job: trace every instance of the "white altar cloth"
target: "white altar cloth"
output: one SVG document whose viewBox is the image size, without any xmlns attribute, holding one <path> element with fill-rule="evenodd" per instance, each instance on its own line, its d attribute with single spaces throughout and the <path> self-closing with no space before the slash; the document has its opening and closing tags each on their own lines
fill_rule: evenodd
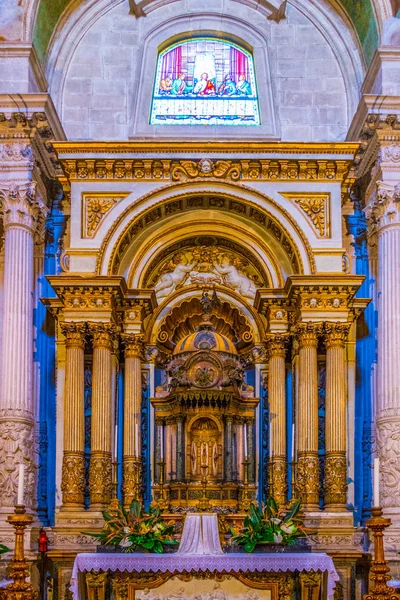
<svg viewBox="0 0 400 600">
<path fill-rule="evenodd" d="M 284 572 L 305 571 L 315 570 L 327 574 L 327 594 L 328 600 L 333 600 L 335 584 L 339 579 L 331 557 L 322 553 L 264 554 L 250 553 L 252 554 L 238 553 L 215 555 L 197 555 L 194 560 L 193 555 L 179 554 L 129 554 L 83 553 L 76 556 L 73 568 L 70 587 L 74 600 L 80 600 L 78 579 L 79 573 L 92 571 L 131 572 L 190 572 L 194 570 L 199 571 L 223 572 L 254 571 Z"/>
<path fill-rule="evenodd" d="M 205 555 L 223 555 L 220 543 L 218 528 L 217 514 L 196 514 L 194 515 L 187 515 L 178 552 L 178 554 Z"/>
</svg>

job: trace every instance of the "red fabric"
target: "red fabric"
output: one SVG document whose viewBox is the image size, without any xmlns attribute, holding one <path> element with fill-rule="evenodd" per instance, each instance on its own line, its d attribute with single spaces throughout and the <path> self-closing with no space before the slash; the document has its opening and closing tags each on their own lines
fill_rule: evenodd
<svg viewBox="0 0 400 600">
<path fill-rule="evenodd" d="M 208 80 L 205 88 L 203 91 L 198 94 L 201 95 L 209 95 L 215 93 L 216 91 L 214 84 L 209 80 Z"/>
<path fill-rule="evenodd" d="M 163 58 L 162 68 L 161 75 L 161 79 L 164 79 L 167 75 L 172 74 L 172 79 L 176 79 L 181 74 L 182 70 L 182 46 L 178 46 L 174 48 L 166 53 Z"/>
<path fill-rule="evenodd" d="M 249 74 L 248 61 L 247 56 L 237 49 L 231 46 L 230 51 L 231 75 L 236 84 L 240 75 L 244 75 L 246 80 L 249 81 Z"/>
</svg>

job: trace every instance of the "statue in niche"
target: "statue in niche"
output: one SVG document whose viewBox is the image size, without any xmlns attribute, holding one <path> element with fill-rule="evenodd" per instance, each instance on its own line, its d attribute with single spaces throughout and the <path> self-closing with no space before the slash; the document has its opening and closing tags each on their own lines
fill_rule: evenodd
<svg viewBox="0 0 400 600">
<path fill-rule="evenodd" d="M 165 298 L 175 290 L 177 286 L 183 282 L 189 272 L 193 270 L 194 264 L 189 262 L 185 254 L 179 253 L 175 255 L 166 268 L 170 268 L 171 270 L 164 273 L 159 280 L 154 288 L 158 299 L 161 299 Z"/>
<path fill-rule="evenodd" d="M 191 471 L 192 475 L 196 475 L 197 473 L 197 447 L 195 441 L 192 441 L 191 450 Z"/>
<path fill-rule="evenodd" d="M 207 467 L 206 472 L 207 475 L 208 473 L 208 444 L 205 442 L 201 442 L 200 452 L 201 456 L 201 464 L 202 468 L 203 468 Z"/>
<path fill-rule="evenodd" d="M 234 263 L 232 265 L 230 258 L 226 255 L 221 258 L 220 263 L 214 262 L 214 268 L 218 274 L 223 275 L 224 282 L 227 286 L 232 288 L 245 298 L 254 299 L 257 289 L 253 281 L 248 277 L 246 275 L 240 274 Z"/>
<path fill-rule="evenodd" d="M 217 477 L 218 473 L 218 461 L 219 455 L 218 450 L 218 446 L 216 441 L 214 441 L 212 455 L 213 475 L 215 477 Z"/>
</svg>

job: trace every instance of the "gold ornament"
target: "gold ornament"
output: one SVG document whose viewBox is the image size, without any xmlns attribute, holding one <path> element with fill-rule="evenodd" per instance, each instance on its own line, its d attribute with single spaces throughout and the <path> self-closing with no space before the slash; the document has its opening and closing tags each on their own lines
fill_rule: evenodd
<svg viewBox="0 0 400 600">
<path fill-rule="evenodd" d="M 61 330 L 66 340 L 66 347 L 74 347 L 84 348 L 86 331 L 87 332 L 86 323 L 78 322 L 62 322 L 60 324 Z"/>
<path fill-rule="evenodd" d="M 111 453 L 93 452 L 90 459 L 89 483 L 90 499 L 91 503 L 107 504 L 110 502 L 112 489 L 112 476 Z"/>
<path fill-rule="evenodd" d="M 347 499 L 347 467 L 346 452 L 332 452 L 326 454 L 325 471 L 325 504 L 331 505 L 332 504 L 346 505 Z"/>
<path fill-rule="evenodd" d="M 77 504 L 82 505 L 84 502 L 85 480 L 85 475 L 84 454 L 80 452 L 64 452 L 62 470 L 62 477 L 61 490 L 63 494 L 63 504 Z"/>
</svg>

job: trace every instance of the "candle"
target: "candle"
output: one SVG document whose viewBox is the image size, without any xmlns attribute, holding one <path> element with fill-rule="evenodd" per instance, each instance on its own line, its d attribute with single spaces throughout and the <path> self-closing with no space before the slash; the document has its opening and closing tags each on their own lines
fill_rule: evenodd
<svg viewBox="0 0 400 600">
<path fill-rule="evenodd" d="M 291 446 L 291 450 L 292 462 L 294 462 L 294 457 L 295 445 L 294 447 L 295 439 L 295 426 L 293 422 L 292 427 L 292 431 Z"/>
<path fill-rule="evenodd" d="M 114 458 L 115 462 L 117 462 L 118 450 L 118 426 L 116 423 L 115 427 L 115 431 L 114 446 Z"/>
<path fill-rule="evenodd" d="M 374 460 L 373 484 L 373 503 L 374 507 L 379 507 L 380 505 L 379 492 L 379 482 L 380 466 L 380 462 L 378 457 L 377 456 Z"/>
<path fill-rule="evenodd" d="M 24 503 L 24 475 L 25 465 L 21 463 L 20 462 L 19 467 L 18 483 L 17 504 L 19 505 L 23 505 Z"/>
<path fill-rule="evenodd" d="M 160 456 L 162 462 L 164 458 L 164 440 L 163 429 L 163 425 L 161 425 L 160 428 Z"/>
<path fill-rule="evenodd" d="M 243 428 L 243 435 L 244 451 L 244 455 L 246 461 L 247 459 L 248 454 L 247 443 L 247 424 L 245 421 Z"/>
<path fill-rule="evenodd" d="M 139 430 L 138 423 L 136 423 L 135 426 L 135 454 L 137 458 L 139 455 Z"/>
</svg>

